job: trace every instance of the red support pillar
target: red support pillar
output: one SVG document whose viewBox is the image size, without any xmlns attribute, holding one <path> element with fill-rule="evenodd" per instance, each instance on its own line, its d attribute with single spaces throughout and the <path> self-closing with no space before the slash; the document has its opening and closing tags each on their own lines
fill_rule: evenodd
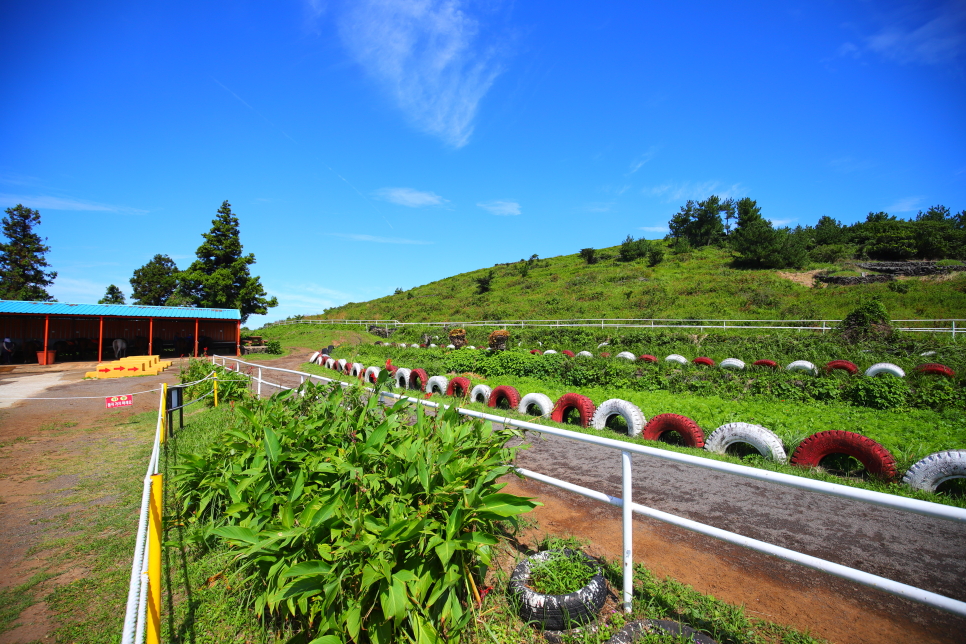
<svg viewBox="0 0 966 644">
<path fill-rule="evenodd" d="M 236 334 L 236 357 L 239 357 L 241 355 L 240 348 L 240 342 L 241 342 L 240 338 L 241 320 L 237 321 Z"/>
<path fill-rule="evenodd" d="M 98 352 L 98 363 L 102 362 L 103 338 L 103 316 L 99 316 L 99 329 Z"/>
<path fill-rule="evenodd" d="M 196 317 L 195 323 L 194 338 L 194 357 L 197 358 L 198 356 L 198 351 L 199 339 L 198 335 L 199 331 L 199 321 Z"/>
<path fill-rule="evenodd" d="M 44 351 L 45 357 L 44 359 L 45 365 L 47 361 L 46 356 L 48 348 L 49 323 L 49 322 L 49 314 L 45 316 L 44 344 Z"/>
<path fill-rule="evenodd" d="M 149 317 L 149 322 L 148 355 L 153 355 L 153 317 Z"/>
</svg>

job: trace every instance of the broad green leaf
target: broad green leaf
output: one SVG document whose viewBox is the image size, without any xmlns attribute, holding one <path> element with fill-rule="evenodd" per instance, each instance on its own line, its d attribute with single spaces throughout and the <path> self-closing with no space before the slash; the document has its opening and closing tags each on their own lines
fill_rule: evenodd
<svg viewBox="0 0 966 644">
<path fill-rule="evenodd" d="M 274 431 L 267 425 L 264 429 L 264 446 L 265 452 L 270 462 L 274 463 L 277 459 L 281 450 L 278 438 Z"/>
<path fill-rule="evenodd" d="M 295 576 L 327 574 L 332 570 L 332 566 L 324 561 L 314 560 L 300 563 L 290 568 L 281 575 L 283 579 Z"/>
<path fill-rule="evenodd" d="M 444 567 L 448 564 L 450 559 L 457 548 L 457 544 L 453 541 L 444 541 L 444 542 L 435 547 L 435 551 Z"/>
<path fill-rule="evenodd" d="M 255 532 L 248 528 L 233 526 L 226 526 L 213 529 L 211 533 L 226 539 L 236 541 L 240 541 L 254 545 L 260 541 Z"/>
<path fill-rule="evenodd" d="M 528 498 L 505 493 L 496 493 L 482 497 L 481 504 L 477 509 L 504 517 L 510 517 L 530 511 L 536 506 L 541 504 Z"/>
<path fill-rule="evenodd" d="M 331 634 L 327 634 L 316 638 L 310 641 L 309 644 L 344 644 L 344 641 L 335 635 Z"/>
<path fill-rule="evenodd" d="M 361 627 L 361 604 L 357 602 L 353 602 L 348 608 L 345 614 L 345 623 L 347 631 L 353 640 L 358 641 Z"/>
<path fill-rule="evenodd" d="M 288 498 L 288 503 L 291 504 L 295 503 L 301 496 L 304 486 L 305 477 L 304 470 L 300 469 L 297 475 L 291 491 L 290 492 Z"/>
<path fill-rule="evenodd" d="M 249 508 L 249 504 L 242 502 L 232 503 L 225 511 L 225 514 L 229 516 L 245 511 Z"/>
<path fill-rule="evenodd" d="M 383 612 L 387 617 L 391 617 L 397 621 L 404 617 L 407 609 L 409 605 L 409 601 L 406 595 L 404 584 L 397 579 L 393 579 L 392 583 L 380 593 L 380 601 Z"/>
</svg>

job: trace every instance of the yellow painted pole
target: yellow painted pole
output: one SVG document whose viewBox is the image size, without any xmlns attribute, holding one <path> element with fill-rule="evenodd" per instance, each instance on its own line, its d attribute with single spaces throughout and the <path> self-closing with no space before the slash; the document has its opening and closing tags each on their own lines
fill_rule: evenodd
<svg viewBox="0 0 966 644">
<path fill-rule="evenodd" d="M 161 584 L 161 566 L 162 560 L 161 547 L 162 525 L 162 503 L 163 491 L 161 473 L 151 476 L 150 510 L 149 515 L 148 588 L 148 615 L 146 633 L 146 644 L 159 644 L 160 640 Z"/>
<path fill-rule="evenodd" d="M 160 412 L 161 416 L 161 431 L 159 441 L 162 445 L 165 441 L 167 432 L 167 417 L 166 413 L 167 393 L 167 383 L 162 383 Z"/>
<path fill-rule="evenodd" d="M 214 407 L 218 407 L 218 385 L 217 374 L 214 377 L 213 393 L 214 399 Z"/>
</svg>

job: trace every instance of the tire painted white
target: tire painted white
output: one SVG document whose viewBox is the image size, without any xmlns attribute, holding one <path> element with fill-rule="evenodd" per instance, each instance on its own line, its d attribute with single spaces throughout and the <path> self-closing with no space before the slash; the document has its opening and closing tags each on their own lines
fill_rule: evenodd
<svg viewBox="0 0 966 644">
<path fill-rule="evenodd" d="M 797 360 L 789 364 L 786 368 L 787 371 L 802 371 L 814 376 L 818 376 L 818 370 L 813 363 L 805 360 Z"/>
<path fill-rule="evenodd" d="M 374 375 L 377 380 L 379 376 L 381 371 L 379 367 L 371 366 L 365 369 L 364 378 L 366 382 L 370 382 L 370 376 Z"/>
<path fill-rule="evenodd" d="M 616 357 L 626 359 L 632 361 L 636 361 L 637 357 L 633 353 L 626 351 L 622 351 L 617 354 Z"/>
<path fill-rule="evenodd" d="M 954 478 L 966 478 L 966 450 L 950 450 L 931 454 L 911 466 L 904 476 L 902 482 L 917 490 L 933 491 L 944 482 Z"/>
<path fill-rule="evenodd" d="M 597 348 L 599 349 L 606 346 L 609 346 L 609 343 L 605 342 L 601 343 L 600 343 Z"/>
<path fill-rule="evenodd" d="M 557 351 L 550 349 L 547 350 L 543 352 L 543 355 L 548 355 L 557 354 Z"/>
<path fill-rule="evenodd" d="M 727 358 L 722 360 L 720 364 L 720 368 L 727 369 L 744 370 L 746 366 L 745 362 L 739 359 L 733 358 Z"/>
<path fill-rule="evenodd" d="M 317 351 L 312 353 L 308 360 L 308 362 L 313 363 L 314 364 L 321 354 L 322 353 Z"/>
<path fill-rule="evenodd" d="M 483 404 L 488 404 L 492 389 L 488 385 L 478 384 L 471 390 L 470 398 L 471 402 L 480 402 Z M 477 399 L 481 396 L 481 400 Z"/>
<path fill-rule="evenodd" d="M 350 374 L 355 377 L 359 376 L 360 374 L 364 373 L 365 368 L 362 363 L 352 363 L 351 370 Z"/>
<path fill-rule="evenodd" d="M 665 358 L 665 362 L 674 362 L 678 363 L 682 365 L 687 365 L 689 361 L 684 357 L 678 354 L 670 354 Z"/>
<path fill-rule="evenodd" d="M 631 402 L 620 399 L 610 399 L 605 401 L 598 406 L 591 420 L 591 426 L 596 429 L 605 429 L 607 421 L 614 415 L 618 415 L 624 418 L 629 436 L 637 436 L 642 430 L 647 421 L 640 409 Z"/>
<path fill-rule="evenodd" d="M 330 358 L 325 362 L 325 367 L 329 368 L 330 369 L 335 369 L 336 363 L 335 359 Z"/>
<path fill-rule="evenodd" d="M 347 364 L 347 360 L 345 359 L 338 359 L 336 363 L 337 364 L 340 371 L 344 369 L 345 365 Z"/>
<path fill-rule="evenodd" d="M 425 393 L 432 393 L 434 389 L 438 389 L 440 394 L 445 394 L 448 386 L 448 379 L 444 376 L 432 376 L 428 378 L 425 389 Z"/>
<path fill-rule="evenodd" d="M 921 357 L 926 357 L 936 355 L 936 351 L 927 351 L 920 354 Z"/>
<path fill-rule="evenodd" d="M 581 351 L 576 354 L 576 357 L 593 357 L 593 354 L 587 351 Z"/>
<path fill-rule="evenodd" d="M 787 462 L 787 456 L 780 438 L 768 429 L 758 425 L 742 422 L 735 422 L 720 426 L 708 437 L 705 443 L 705 449 L 713 453 L 724 454 L 729 446 L 736 443 L 744 443 L 750 445 L 766 458 L 770 460 L 782 463 Z"/>
<path fill-rule="evenodd" d="M 905 372 L 901 368 L 894 364 L 890 363 L 876 363 L 867 369 L 864 375 L 869 377 L 877 375 L 881 373 L 888 373 L 897 377 L 901 378 L 905 376 Z"/>
<path fill-rule="evenodd" d="M 474 349 L 475 351 L 476 347 L 472 345 L 467 346 L 468 349 Z"/>
<path fill-rule="evenodd" d="M 429 347 L 432 348 L 437 348 L 439 347 L 435 344 L 430 344 Z"/>
<path fill-rule="evenodd" d="M 455 345 L 451 344 L 450 344 L 445 347 L 448 349 L 454 349 L 456 348 Z"/>
<path fill-rule="evenodd" d="M 397 387 L 403 389 L 408 389 L 408 383 L 411 371 L 410 369 L 406 368 L 398 368 L 395 373 L 394 378 L 396 382 Z"/>
<path fill-rule="evenodd" d="M 518 407 L 518 412 L 522 414 L 528 414 L 528 409 L 532 406 L 537 406 L 540 410 L 540 417 L 549 417 L 553 409 L 554 404 L 548 396 L 542 393 L 529 393 L 522 398 Z"/>
</svg>

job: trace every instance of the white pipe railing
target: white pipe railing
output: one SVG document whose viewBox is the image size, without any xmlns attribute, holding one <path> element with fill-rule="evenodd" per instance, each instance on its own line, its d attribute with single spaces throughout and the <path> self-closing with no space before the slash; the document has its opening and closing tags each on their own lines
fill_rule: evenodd
<svg viewBox="0 0 966 644">
<path fill-rule="evenodd" d="M 626 609 L 630 608 L 632 588 L 632 511 L 659 520 L 781 558 L 961 616 L 966 616 L 966 603 L 842 565 L 633 503 L 631 499 L 632 482 L 631 459 L 634 453 L 810 491 L 936 518 L 966 523 L 966 509 L 944 505 L 734 464 L 591 435 L 467 409 L 457 408 L 459 414 L 526 430 L 549 434 L 574 441 L 593 444 L 620 452 L 622 468 L 622 499 L 551 477 L 520 468 L 515 469 L 523 476 L 559 487 L 622 508 L 623 564 L 623 603 Z M 238 359 L 221 357 L 222 364 L 233 361 L 237 369 L 243 364 L 260 368 L 258 380 L 261 385 L 261 368 L 300 376 L 303 383 L 306 378 L 327 382 L 337 382 L 346 387 L 348 383 L 319 375 L 245 362 Z M 433 408 L 450 408 L 446 405 L 383 390 L 380 395 L 409 401 Z M 263 381 L 283 389 L 292 388 Z M 212 356 L 213 363 L 220 357 Z"/>
</svg>

